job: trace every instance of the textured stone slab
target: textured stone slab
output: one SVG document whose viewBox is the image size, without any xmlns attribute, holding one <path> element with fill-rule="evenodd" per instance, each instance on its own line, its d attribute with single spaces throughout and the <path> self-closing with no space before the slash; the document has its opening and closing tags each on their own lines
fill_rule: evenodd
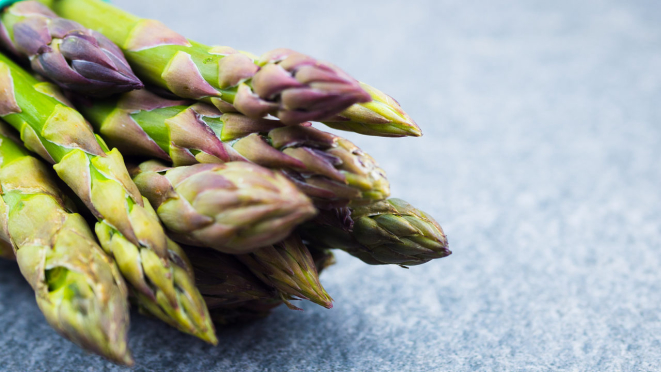
<svg viewBox="0 0 661 372">
<path fill-rule="evenodd" d="M 454 256 L 407 271 L 396 267 L 368 267 L 342 253 L 338 264 L 321 277 L 337 304 L 331 311 L 307 304 L 303 313 L 280 309 L 268 319 L 219 331 L 220 346 L 213 348 L 137 314 L 133 316 L 130 345 L 138 364 L 134 371 L 628 371 L 658 370 L 661 360 L 661 128 L 661 7 L 656 1 L 561 1 L 557 2 L 503 1 L 365 1 L 303 2 L 190 0 L 188 9 L 170 12 L 171 0 L 112 1 L 118 5 L 161 21 L 194 40 L 260 52 L 285 46 L 333 63 L 395 97 L 422 128 L 425 136 L 418 139 L 382 139 L 347 136 L 380 161 L 393 182 L 393 194 L 423 208 L 436 217 L 448 233 Z M 123 369 L 83 353 L 56 335 L 41 317 L 29 288 L 13 265 L 0 262 L 0 369 L 7 371 L 119 371 Z M 195 9 L 218 3 L 195 19 Z"/>
</svg>

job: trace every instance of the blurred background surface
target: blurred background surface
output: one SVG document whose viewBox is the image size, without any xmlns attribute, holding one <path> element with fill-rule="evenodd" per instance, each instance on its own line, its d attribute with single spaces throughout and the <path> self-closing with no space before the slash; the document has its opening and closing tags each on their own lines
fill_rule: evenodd
<svg viewBox="0 0 661 372">
<path fill-rule="evenodd" d="M 133 314 L 130 346 L 138 363 L 134 371 L 549 371 L 654 371 L 661 363 L 661 79 L 661 3 L 654 1 L 423 1 L 342 1 L 112 0 L 115 4 L 144 17 L 157 18 L 189 38 L 209 44 L 228 45 L 258 54 L 283 46 L 335 63 L 354 76 L 394 96 L 423 129 L 423 138 L 386 139 L 344 134 L 376 158 L 389 174 L 394 196 L 403 198 L 433 215 L 447 232 L 454 255 L 410 270 L 393 267 L 370 267 L 339 251 L 338 264 L 322 274 L 322 282 L 336 301 L 332 311 L 305 302 L 302 313 L 280 308 L 269 318 L 244 326 L 219 329 L 220 346 L 213 348 L 151 319 Z M 64 341 L 49 327 L 38 310 L 32 292 L 13 263 L 0 262 L 0 368 L 10 371 L 43 370 L 74 371 L 123 370 Z"/>
</svg>

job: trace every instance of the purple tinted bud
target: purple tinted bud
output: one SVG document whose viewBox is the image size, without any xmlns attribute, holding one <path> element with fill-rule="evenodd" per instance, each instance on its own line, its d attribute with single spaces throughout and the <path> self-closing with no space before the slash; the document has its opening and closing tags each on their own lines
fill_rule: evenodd
<svg viewBox="0 0 661 372">
<path fill-rule="evenodd" d="M 16 3 L 5 11 L 18 18 L 16 23 L 7 27 L 13 27 L 13 40 L 9 40 L 9 46 L 19 54 L 30 59 L 34 70 L 64 88 L 92 96 L 105 96 L 141 88 L 144 86 L 131 70 L 120 49 L 106 38 L 95 32 L 86 29 L 78 23 L 58 17 L 43 5 L 33 1 Z"/>
<path fill-rule="evenodd" d="M 71 64 L 75 71 L 87 78 L 91 80 L 95 80 L 118 84 L 119 85 L 132 85 L 133 82 L 125 76 L 116 71 L 96 63 L 82 60 L 75 60 L 71 62 Z"/>
<path fill-rule="evenodd" d="M 262 68 L 253 75 L 251 83 L 252 91 L 240 86 L 234 105 L 236 109 L 250 117 L 261 117 L 267 114 L 277 116 L 285 125 L 295 125 L 307 121 L 319 121 L 333 116 L 356 103 L 371 102 L 371 96 L 362 88 L 358 82 L 336 67 L 313 58 L 287 49 L 276 49 L 263 55 L 256 63 Z"/>
<path fill-rule="evenodd" d="M 32 19 L 27 19 L 14 25 L 14 40 L 16 48 L 19 52 L 31 56 L 36 54 L 42 46 L 50 44 L 52 40 L 49 32 L 46 18 L 30 18 Z"/>
<path fill-rule="evenodd" d="M 263 67 L 253 78 L 252 85 L 256 94 L 265 99 L 270 99 L 274 96 L 280 93 L 286 89 L 303 87 L 303 84 L 300 83 L 285 70 L 278 66 L 273 64 Z"/>
<path fill-rule="evenodd" d="M 52 37 L 57 38 L 63 38 L 68 33 L 73 31 L 82 29 L 82 26 L 79 24 L 70 20 L 62 18 L 55 18 L 50 21 L 48 25 L 48 29 Z"/>
<path fill-rule="evenodd" d="M 65 82 L 67 84 L 85 84 L 88 80 L 72 69 L 70 67 L 64 57 L 60 53 L 49 51 L 51 52 L 44 52 L 36 56 L 32 61 L 32 68 L 38 73 L 53 80 L 57 79 L 61 82 Z"/>
<path fill-rule="evenodd" d="M 115 68 L 114 64 L 106 55 L 103 50 L 99 48 L 98 43 L 92 38 L 76 31 L 67 34 L 62 40 L 60 47 L 60 51 L 65 58 L 70 61 L 83 61 L 104 66 L 111 69 Z"/>
</svg>

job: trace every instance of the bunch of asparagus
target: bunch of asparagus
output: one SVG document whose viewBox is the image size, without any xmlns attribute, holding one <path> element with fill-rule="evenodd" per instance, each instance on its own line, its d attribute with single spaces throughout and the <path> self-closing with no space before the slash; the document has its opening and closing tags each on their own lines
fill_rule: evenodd
<svg viewBox="0 0 661 372">
<path fill-rule="evenodd" d="M 331 250 L 341 249 L 369 264 L 418 265 L 451 254 L 443 230 L 431 217 L 400 199 L 391 199 L 387 176 L 374 159 L 346 139 L 312 127 L 314 120 L 336 129 L 384 137 L 420 136 L 420 129 L 391 97 L 354 79 L 335 66 L 290 50 L 277 49 L 259 57 L 227 47 L 202 45 L 177 34 L 158 21 L 138 18 L 100 0 L 44 0 L 18 2 L 3 9 L 0 19 L 0 119 L 12 126 L 0 125 L 0 257 L 16 260 L 48 322 L 62 335 L 82 347 L 123 365 L 133 363 L 126 343 L 129 302 L 174 327 L 215 345 L 215 325 L 261 318 L 281 303 L 294 310 L 293 300 L 307 300 L 330 309 L 333 301 L 319 280 L 319 273 L 335 262 Z"/>
</svg>

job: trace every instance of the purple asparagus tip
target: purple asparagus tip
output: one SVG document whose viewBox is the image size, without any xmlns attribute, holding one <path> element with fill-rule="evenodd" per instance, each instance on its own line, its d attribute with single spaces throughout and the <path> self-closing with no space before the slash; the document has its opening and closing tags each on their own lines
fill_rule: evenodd
<svg viewBox="0 0 661 372">
<path fill-rule="evenodd" d="M 4 25 L 13 28 L 13 39 L 1 38 L 13 50 L 30 59 L 33 70 L 51 80 L 63 88 L 87 95 L 101 97 L 143 88 L 143 84 L 133 72 L 120 49 L 101 34 L 87 29 L 75 22 L 58 17 L 45 6 L 34 1 L 25 1 L 13 5 L 7 11 L 20 17 L 18 21 L 12 25 Z"/>
<path fill-rule="evenodd" d="M 244 86 L 240 87 L 234 104 L 238 110 L 250 117 L 263 117 L 266 112 L 276 116 L 285 124 L 292 125 L 307 121 L 318 121 L 331 117 L 357 103 L 370 102 L 372 98 L 361 86 L 359 82 L 335 66 L 287 49 L 277 49 L 263 55 L 257 63 L 261 67 L 252 78 L 252 90 Z"/>
</svg>

